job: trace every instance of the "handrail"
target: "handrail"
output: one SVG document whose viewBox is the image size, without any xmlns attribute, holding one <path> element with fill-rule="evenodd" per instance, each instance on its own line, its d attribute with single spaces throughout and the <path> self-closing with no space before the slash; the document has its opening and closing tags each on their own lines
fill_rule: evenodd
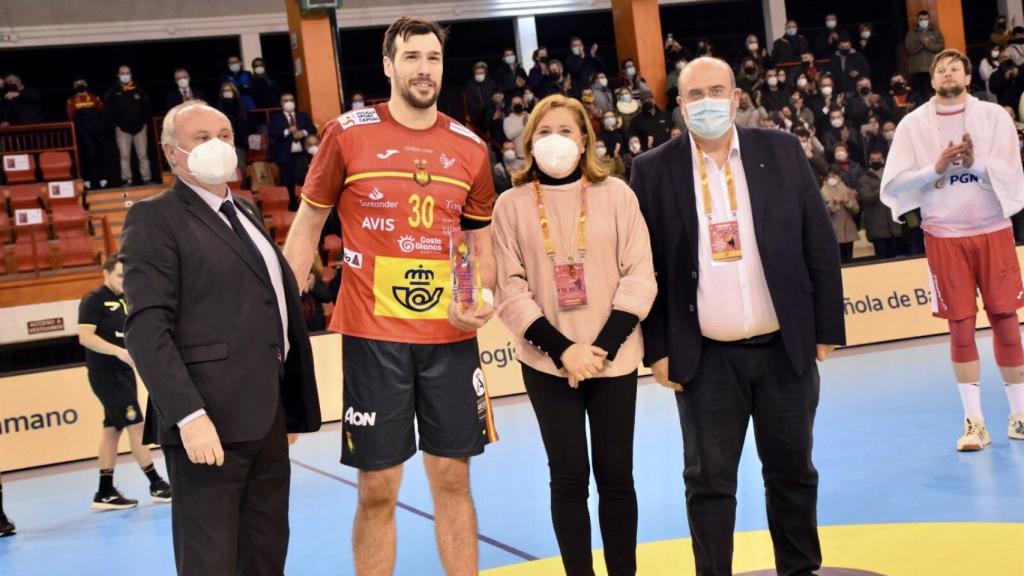
<svg viewBox="0 0 1024 576">
<path fill-rule="evenodd" d="M 81 173 L 76 131 L 73 122 L 51 122 L 32 124 L 16 125 L 0 128 L 0 155 L 21 154 L 36 154 L 49 151 L 69 151 L 73 155 L 75 180 L 79 178 Z"/>
</svg>

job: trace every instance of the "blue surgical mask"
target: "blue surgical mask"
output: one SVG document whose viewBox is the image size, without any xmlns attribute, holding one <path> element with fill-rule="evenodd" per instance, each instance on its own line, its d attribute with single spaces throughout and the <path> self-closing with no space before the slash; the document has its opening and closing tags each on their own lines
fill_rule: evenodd
<svg viewBox="0 0 1024 576">
<path fill-rule="evenodd" d="M 731 113 L 732 99 L 716 99 L 707 97 L 699 101 L 686 104 L 687 117 L 686 125 L 695 135 L 708 140 L 715 139 L 726 133 L 733 125 Z"/>
</svg>

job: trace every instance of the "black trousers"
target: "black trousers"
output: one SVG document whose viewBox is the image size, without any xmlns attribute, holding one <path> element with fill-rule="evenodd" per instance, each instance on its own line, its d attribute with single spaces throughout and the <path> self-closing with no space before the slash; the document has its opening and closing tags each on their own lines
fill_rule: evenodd
<svg viewBox="0 0 1024 576">
<path fill-rule="evenodd" d="M 822 565 L 816 518 L 818 474 L 812 463 L 812 431 L 819 395 L 819 375 L 815 364 L 801 376 L 794 371 L 779 336 L 760 346 L 722 343 L 704 339 L 697 375 L 676 396 L 683 432 L 686 505 L 698 576 L 731 576 L 736 502 L 737 472 L 749 420 L 753 417 L 755 438 L 766 489 L 768 523 L 773 543 L 777 569 L 780 576 L 809 576 Z"/>
<path fill-rule="evenodd" d="M 163 450 L 174 495 L 172 506 L 172 528 L 177 575 L 182 576 L 238 575 L 243 576 L 283 576 L 289 537 L 288 513 L 290 470 L 284 410 L 279 403 L 278 413 L 269 432 L 262 440 L 224 444 L 225 460 L 222 467 L 192 464 L 182 446 L 164 445 Z"/>
<path fill-rule="evenodd" d="M 887 259 L 899 257 L 901 254 L 902 238 L 889 238 L 887 239 L 877 239 L 872 241 L 875 253 L 876 259 Z"/>
<path fill-rule="evenodd" d="M 587 379 L 575 390 L 569 387 L 567 379 L 549 375 L 523 365 L 523 376 L 527 392 L 537 417 L 550 468 L 551 510 L 553 525 L 567 576 L 594 576 L 591 540 L 591 526 L 588 505 L 590 474 L 586 428 L 589 416 L 594 473 L 599 496 L 599 519 L 608 576 L 633 576 L 636 572 L 637 504 L 632 473 L 637 383 L 637 372 L 620 377 Z"/>
<path fill-rule="evenodd" d="M 839 243 L 841 262 L 844 263 L 848 263 L 852 261 L 853 257 L 853 252 L 854 244 L 852 241 L 847 243 Z"/>
</svg>

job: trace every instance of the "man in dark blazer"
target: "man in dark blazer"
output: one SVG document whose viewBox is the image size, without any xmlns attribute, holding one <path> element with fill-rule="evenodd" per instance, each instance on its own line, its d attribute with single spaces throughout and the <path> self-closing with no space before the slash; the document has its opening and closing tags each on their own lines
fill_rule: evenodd
<svg viewBox="0 0 1024 576">
<path fill-rule="evenodd" d="M 291 200 L 291 209 L 297 209 L 297 201 L 294 189 L 296 181 L 295 174 L 295 161 L 306 153 L 303 147 L 303 142 L 306 137 L 317 134 L 317 130 L 307 113 L 296 110 L 296 103 L 294 95 L 290 93 L 285 93 L 280 97 L 282 112 L 276 113 L 272 115 L 269 122 L 268 131 L 273 143 L 273 159 L 278 166 L 281 180 L 280 185 L 285 186 L 288 190 Z"/>
<path fill-rule="evenodd" d="M 147 439 L 162 444 L 169 474 L 176 488 L 171 516 L 178 575 L 282 575 L 287 551 L 289 482 L 288 433 L 317 431 L 321 423 L 310 345 L 294 275 L 262 225 L 263 219 L 253 204 L 231 194 L 225 183 L 236 167 L 231 123 L 222 113 L 204 104 L 188 102 L 169 111 L 164 123 L 161 146 L 177 179 L 171 189 L 134 205 L 126 216 L 120 258 L 125 270 L 124 288 L 127 299 L 126 346 L 150 394 Z"/>
<path fill-rule="evenodd" d="M 192 87 L 188 71 L 184 68 L 177 68 L 174 73 L 175 81 L 175 88 L 168 91 L 165 98 L 168 109 L 191 100 L 204 100 L 204 93 L 201 89 Z"/>
<path fill-rule="evenodd" d="M 735 128 L 733 123 L 740 98 L 730 66 L 720 60 L 701 58 L 690 63 L 679 79 L 679 101 L 685 115 L 688 133 L 634 159 L 631 180 L 650 232 L 659 293 L 644 327 L 645 359 L 659 383 L 675 390 L 683 430 L 687 513 L 699 576 L 731 575 L 738 467 L 748 421 L 753 417 L 755 436 L 763 466 L 769 522 L 779 575 L 808 576 L 820 567 L 821 555 L 816 526 L 817 474 L 811 460 L 812 428 L 820 391 L 816 359 L 823 361 L 835 346 L 845 344 L 842 285 L 838 247 L 825 206 L 798 139 L 781 131 Z"/>
</svg>

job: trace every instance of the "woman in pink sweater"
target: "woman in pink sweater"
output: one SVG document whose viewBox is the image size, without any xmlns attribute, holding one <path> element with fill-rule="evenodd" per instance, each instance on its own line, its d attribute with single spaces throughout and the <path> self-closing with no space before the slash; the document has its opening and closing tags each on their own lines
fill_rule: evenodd
<svg viewBox="0 0 1024 576">
<path fill-rule="evenodd" d="M 498 272 L 496 302 L 499 316 L 515 336 L 526 389 L 537 416 L 550 467 L 552 519 L 567 576 L 593 576 L 590 518 L 587 504 L 590 478 L 586 426 L 589 417 L 594 471 L 600 497 L 599 518 L 609 576 L 633 575 L 636 571 L 637 504 L 632 475 L 632 461 L 638 366 L 642 360 L 643 346 L 638 324 L 650 310 L 657 291 L 648 232 L 633 191 L 622 180 L 610 178 L 595 152 L 596 137 L 580 102 L 556 94 L 541 101 L 531 114 L 523 136 L 526 157 L 524 169 L 513 177 L 515 187 L 500 196 L 494 210 L 493 222 Z"/>
</svg>

